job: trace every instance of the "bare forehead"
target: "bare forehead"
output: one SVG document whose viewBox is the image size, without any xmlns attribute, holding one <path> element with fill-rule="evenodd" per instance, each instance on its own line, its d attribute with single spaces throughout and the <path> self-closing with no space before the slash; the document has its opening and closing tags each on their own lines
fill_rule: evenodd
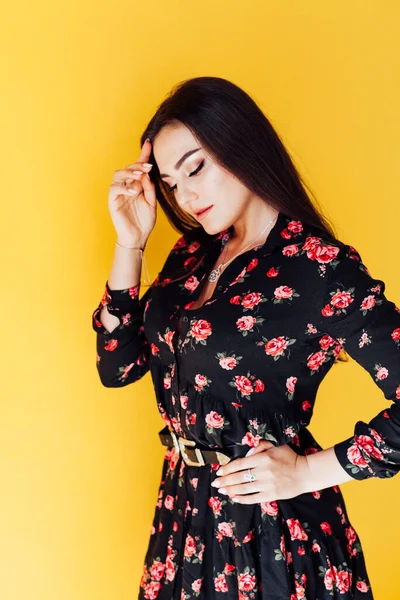
<svg viewBox="0 0 400 600">
<path fill-rule="evenodd" d="M 202 149 L 198 142 L 187 128 L 169 128 L 160 132 L 153 142 L 153 153 L 160 172 L 160 176 L 169 176 L 174 170 L 178 170 L 185 160 Z"/>
</svg>

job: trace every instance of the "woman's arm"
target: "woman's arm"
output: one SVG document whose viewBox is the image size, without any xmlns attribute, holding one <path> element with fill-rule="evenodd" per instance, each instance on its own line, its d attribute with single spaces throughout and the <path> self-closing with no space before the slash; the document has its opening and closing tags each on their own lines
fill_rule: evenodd
<svg viewBox="0 0 400 600">
<path fill-rule="evenodd" d="M 307 456 L 311 478 L 318 477 L 338 484 L 346 474 L 356 480 L 374 477 L 384 478 L 391 477 L 400 472 L 400 309 L 384 295 L 385 284 L 381 279 L 373 278 L 354 247 L 346 245 L 337 256 L 338 265 L 329 272 L 324 296 L 317 309 L 314 321 L 319 331 L 325 333 L 342 342 L 343 347 L 351 357 L 367 370 L 375 383 L 392 403 L 387 409 L 381 411 L 368 422 L 359 421 L 355 424 L 352 436 L 337 443 L 332 447 L 317 454 Z M 333 457 L 332 449 L 344 473 L 340 472 Z"/>
</svg>

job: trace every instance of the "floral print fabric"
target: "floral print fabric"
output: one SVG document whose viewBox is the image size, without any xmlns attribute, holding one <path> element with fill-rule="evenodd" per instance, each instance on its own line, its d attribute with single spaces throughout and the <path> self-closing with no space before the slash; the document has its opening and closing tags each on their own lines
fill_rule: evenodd
<svg viewBox="0 0 400 600">
<path fill-rule="evenodd" d="M 299 454 L 305 455 L 323 450 L 308 429 L 319 385 L 343 349 L 368 372 L 391 404 L 367 422 L 357 421 L 350 437 L 334 444 L 335 455 L 343 468 L 355 479 L 393 477 L 400 468 L 400 309 L 384 295 L 385 282 L 372 277 L 354 246 L 327 240 L 323 230 L 280 213 L 264 244 L 236 256 L 223 272 L 211 298 L 196 309 L 191 309 L 233 228 L 197 239 L 182 235 L 171 250 L 159 274 L 140 299 L 140 285 L 124 290 L 110 290 L 107 281 L 104 294 L 91 319 L 97 338 L 97 368 L 101 382 L 109 388 L 130 385 L 150 371 L 160 416 L 176 434 L 213 449 L 235 444 L 243 445 L 243 455 L 263 438 L 276 445 L 288 444 Z M 373 598 L 360 539 L 349 519 L 340 487 L 335 486 L 287 499 L 248 505 L 236 504 L 211 486 L 219 465 L 187 466 L 174 449 L 166 448 L 160 484 L 138 598 L 186 600 L 198 599 L 307 600 Z M 103 306 L 120 319 L 120 325 L 109 334 L 98 318 Z"/>
</svg>

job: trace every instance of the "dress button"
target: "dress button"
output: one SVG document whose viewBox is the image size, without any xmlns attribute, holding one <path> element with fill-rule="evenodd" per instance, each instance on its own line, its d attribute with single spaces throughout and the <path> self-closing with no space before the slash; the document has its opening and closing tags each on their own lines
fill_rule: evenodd
<svg viewBox="0 0 400 600">
<path fill-rule="evenodd" d="M 221 284 L 217 286 L 217 288 L 219 291 L 223 289 L 223 285 Z"/>
<path fill-rule="evenodd" d="M 188 317 L 186 316 L 185 316 L 182 318 L 183 322 L 187 322 L 188 321 Z"/>
<path fill-rule="evenodd" d="M 182 510 L 180 507 L 177 512 L 178 512 L 179 515 L 181 515 L 183 511 Z"/>
</svg>

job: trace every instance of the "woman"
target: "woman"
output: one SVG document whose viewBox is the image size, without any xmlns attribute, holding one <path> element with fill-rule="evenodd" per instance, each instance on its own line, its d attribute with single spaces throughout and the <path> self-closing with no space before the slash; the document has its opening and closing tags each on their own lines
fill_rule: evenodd
<svg viewBox="0 0 400 600">
<path fill-rule="evenodd" d="M 182 82 L 160 106 L 142 136 L 142 150 L 137 162 L 115 173 L 109 196 L 109 209 L 117 234 L 114 261 L 102 300 L 93 314 L 93 327 L 97 334 L 97 370 L 106 387 L 121 387 L 137 381 L 150 370 L 159 411 L 166 424 L 159 437 L 167 446 L 158 497 L 138 598 L 187 600 L 194 598 L 260 599 L 269 600 L 373 598 L 360 540 L 351 524 L 339 484 L 354 479 L 394 476 L 400 468 L 400 332 L 400 309 L 384 296 L 385 282 L 370 275 L 356 248 L 339 240 L 312 203 L 286 149 L 264 114 L 244 91 L 220 77 L 201 77 Z M 323 450 L 308 429 L 319 383 L 346 351 L 368 371 L 391 405 L 367 423 L 358 420 L 351 437 Z M 152 284 L 139 300 L 142 253 L 155 222 L 157 199 L 174 228 L 181 234 Z"/>
</svg>

